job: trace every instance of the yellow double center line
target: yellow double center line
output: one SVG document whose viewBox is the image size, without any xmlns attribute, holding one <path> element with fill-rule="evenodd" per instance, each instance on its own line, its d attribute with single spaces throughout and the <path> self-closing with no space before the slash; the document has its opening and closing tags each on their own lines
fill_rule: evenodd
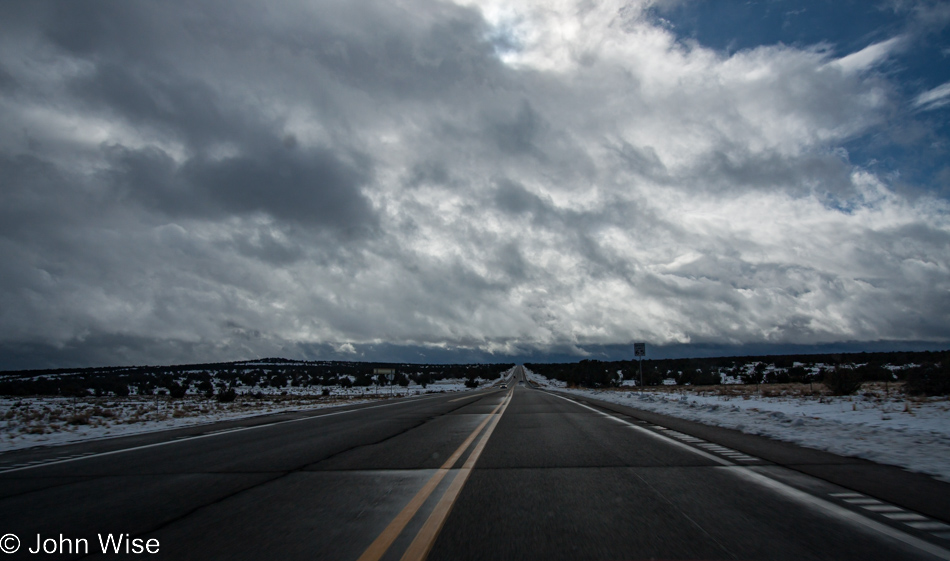
<svg viewBox="0 0 950 561">
<path fill-rule="evenodd" d="M 508 395 L 476 428 L 426 483 L 422 488 L 364 552 L 357 561 L 378 561 L 385 553 L 459 459 L 477 438 L 484 428 L 488 427 L 420 530 L 402 557 L 400 561 L 423 561 L 427 556 L 456 500 L 486 444 L 511 400 L 513 392 L 509 391 Z"/>
</svg>

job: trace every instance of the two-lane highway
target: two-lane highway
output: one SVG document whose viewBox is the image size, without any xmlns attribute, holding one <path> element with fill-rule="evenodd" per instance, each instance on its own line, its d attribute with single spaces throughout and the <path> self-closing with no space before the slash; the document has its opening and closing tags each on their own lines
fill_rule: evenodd
<svg viewBox="0 0 950 561">
<path fill-rule="evenodd" d="M 59 559 L 100 554 L 99 536 L 120 534 L 160 544 L 156 559 L 446 559 L 950 559 L 941 543 L 843 508 L 820 494 L 836 490 L 819 486 L 807 492 L 773 478 L 765 462 L 743 462 L 666 436 L 662 431 L 522 384 L 524 372 L 519 366 L 507 386 L 460 394 L 417 398 L 283 419 L 213 434 L 192 434 L 178 440 L 137 441 L 131 449 L 116 448 L 79 458 L 0 473 L 0 534 L 16 534 L 22 547 L 12 558 L 49 556 L 29 553 L 40 543 L 73 550 Z"/>
</svg>

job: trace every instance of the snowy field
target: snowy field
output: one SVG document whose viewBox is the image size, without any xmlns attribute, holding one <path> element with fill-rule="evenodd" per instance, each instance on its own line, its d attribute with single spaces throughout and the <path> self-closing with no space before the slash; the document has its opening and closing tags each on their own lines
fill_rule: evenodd
<svg viewBox="0 0 950 561">
<path fill-rule="evenodd" d="M 885 393 L 884 384 L 866 384 L 857 395 L 837 397 L 820 394 L 818 383 L 811 390 L 808 385 L 716 386 L 702 388 L 676 387 L 659 388 L 641 392 L 624 389 L 589 390 L 564 388 L 562 384 L 534 375 L 530 378 L 540 385 L 627 406 L 711 425 L 739 430 L 841 455 L 858 457 L 931 475 L 950 483 L 950 401 L 947 397 L 931 398 L 907 398 L 892 384 Z"/>
<path fill-rule="evenodd" d="M 0 452 L 39 446 L 49 446 L 74 442 L 150 432 L 284 412 L 311 410 L 337 406 L 365 403 L 393 398 L 404 398 L 433 393 L 465 391 L 464 380 L 448 379 L 429 383 L 425 389 L 413 383 L 408 387 L 343 389 L 333 386 L 330 396 L 321 396 L 322 388 L 316 387 L 309 393 L 293 387 L 283 395 L 264 393 L 254 396 L 260 388 L 251 388 L 228 404 L 204 396 L 188 395 L 178 400 L 160 396 L 149 396 L 69 398 L 59 397 L 0 398 Z"/>
</svg>

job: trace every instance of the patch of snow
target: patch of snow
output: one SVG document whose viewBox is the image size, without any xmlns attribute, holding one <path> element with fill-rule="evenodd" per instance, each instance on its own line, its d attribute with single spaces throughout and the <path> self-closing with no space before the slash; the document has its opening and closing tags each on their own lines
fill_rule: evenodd
<svg viewBox="0 0 950 561">
<path fill-rule="evenodd" d="M 83 399 L 58 397 L 0 398 L 0 452 L 39 446 L 48 446 L 186 427 L 269 414 L 315 409 L 371 402 L 371 399 L 312 398 L 308 399 L 295 398 L 248 400 L 240 398 L 230 403 L 220 403 L 212 399 L 197 398 L 190 396 L 177 400 L 144 396 L 133 396 L 125 398 L 95 398 Z"/>
<path fill-rule="evenodd" d="M 464 379 L 445 379 L 430 382 L 425 389 L 413 382 L 409 386 L 365 387 L 342 388 L 338 386 L 283 387 L 235 386 L 237 397 L 233 403 L 221 403 L 193 389 L 182 399 L 172 399 L 159 395 L 133 395 L 126 397 L 93 397 L 77 398 L 55 397 L 0 398 L 0 452 L 38 446 L 49 446 L 82 441 L 151 432 L 270 414 L 373 402 L 380 399 L 403 398 L 424 394 L 468 391 Z M 329 395 L 321 395 L 325 389 Z"/>
<path fill-rule="evenodd" d="M 782 395 L 770 397 L 757 394 L 729 395 L 687 390 L 667 391 L 644 391 L 565 389 L 565 391 L 635 408 L 785 441 L 843 456 L 859 457 L 879 463 L 899 466 L 950 482 L 950 402 L 945 398 L 910 400 L 892 390 L 888 396 L 881 390 L 860 395 L 839 397 L 807 395 Z"/>
<path fill-rule="evenodd" d="M 557 389 L 562 389 L 567 387 L 567 383 L 557 380 L 549 379 L 543 376 L 537 374 L 525 367 L 523 368 L 527 379 L 532 383 L 542 388 Z"/>
</svg>

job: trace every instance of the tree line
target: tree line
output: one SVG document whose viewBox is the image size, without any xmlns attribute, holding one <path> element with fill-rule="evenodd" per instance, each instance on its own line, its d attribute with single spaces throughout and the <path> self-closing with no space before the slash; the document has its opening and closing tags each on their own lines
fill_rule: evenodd
<svg viewBox="0 0 950 561">
<path fill-rule="evenodd" d="M 347 388 L 394 384 L 405 387 L 412 383 L 425 387 L 435 381 L 447 379 L 463 379 L 475 385 L 478 378 L 494 379 L 514 364 L 473 364 L 453 365 L 328 361 L 290 361 L 283 359 L 269 358 L 264 360 L 167 366 L 142 366 L 8 371 L 0 372 L 0 396 L 56 396 L 77 397 L 94 396 L 163 395 L 180 398 L 190 391 L 210 396 L 236 394 L 238 388 L 310 388 L 315 386 Z M 384 375 L 373 373 L 377 369 L 394 369 L 396 374 L 391 382 Z"/>
<path fill-rule="evenodd" d="M 631 380 L 639 386 L 641 365 L 643 386 L 655 386 L 672 383 L 678 385 L 719 385 L 724 375 L 745 384 L 804 383 L 823 383 L 834 393 L 845 395 L 857 391 L 862 383 L 872 381 L 904 381 L 907 393 L 930 395 L 945 395 L 950 393 L 950 351 L 859 353 L 661 359 L 643 359 L 642 364 L 635 360 L 603 361 L 586 359 L 575 363 L 529 363 L 524 365 L 530 370 L 551 379 L 561 380 L 569 385 L 595 388 L 621 385 L 624 380 Z"/>
</svg>

